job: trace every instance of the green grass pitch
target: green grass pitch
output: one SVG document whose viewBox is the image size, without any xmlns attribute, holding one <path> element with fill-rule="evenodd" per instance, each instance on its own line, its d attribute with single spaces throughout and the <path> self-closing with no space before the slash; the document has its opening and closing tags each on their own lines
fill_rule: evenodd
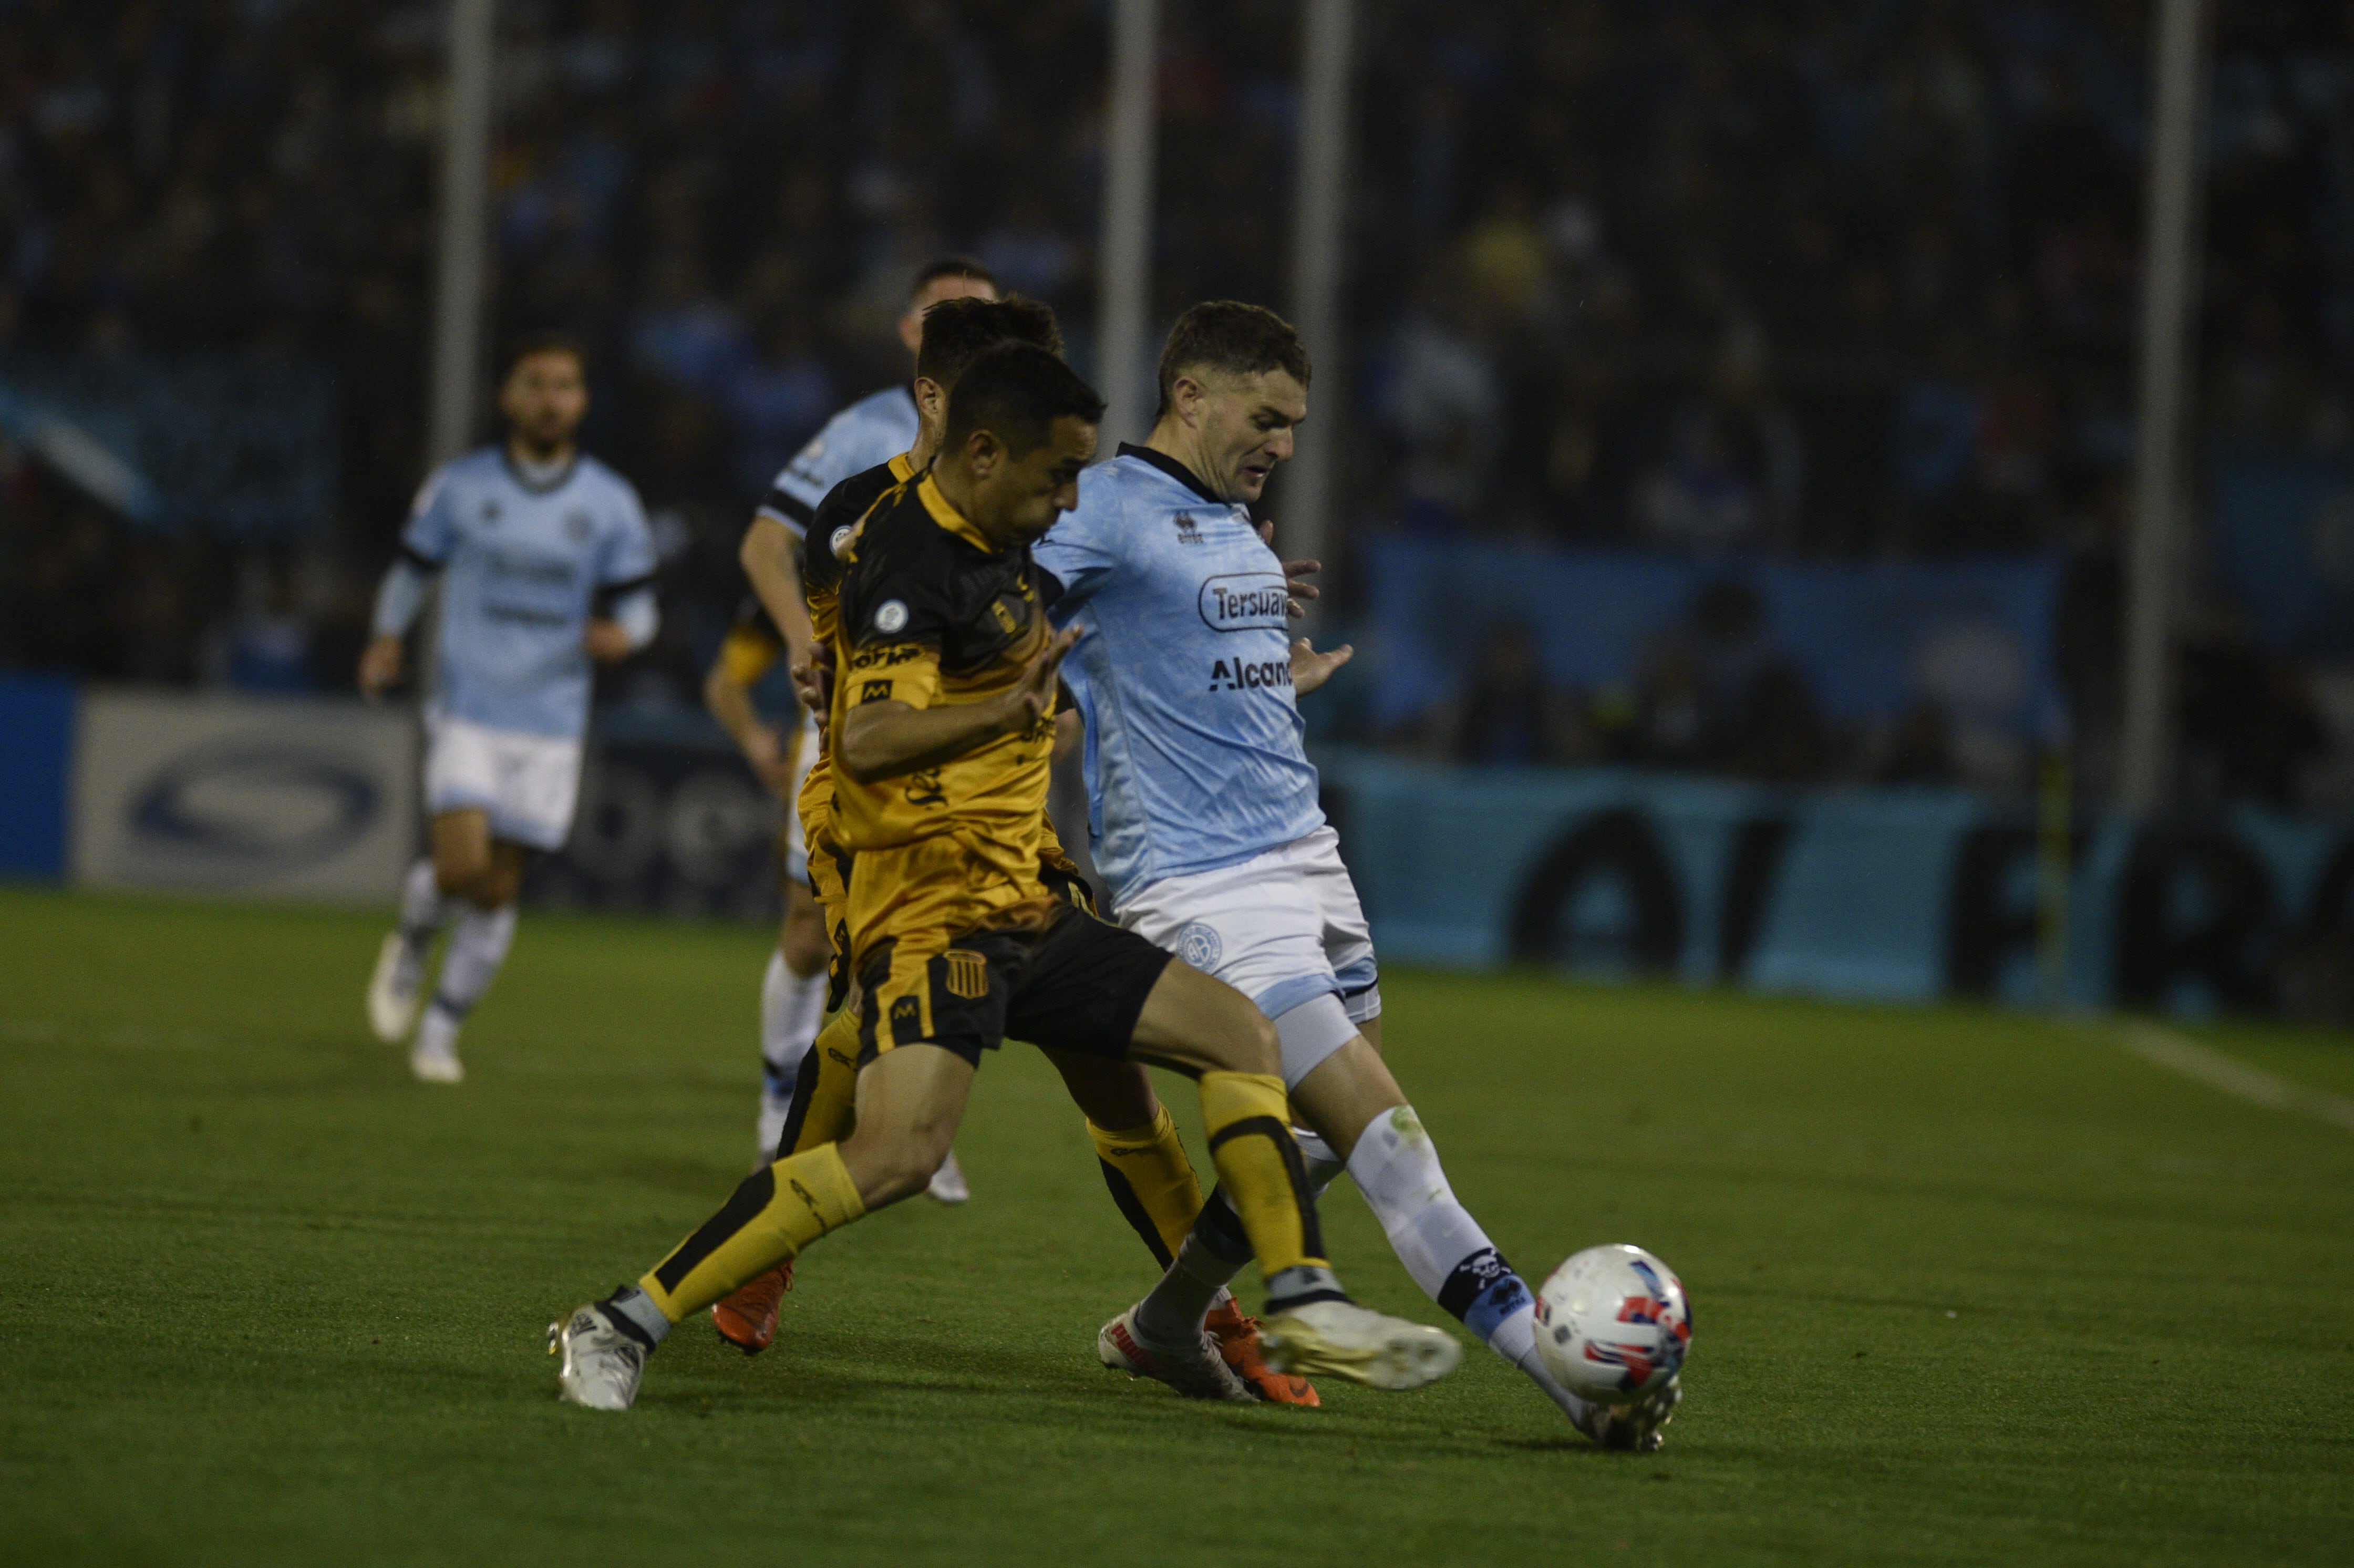
<svg viewBox="0 0 2354 1568">
<path fill-rule="evenodd" d="M 1656 1457 L 1596 1453 L 1500 1361 L 1474 1345 L 1451 1380 L 1411 1396 L 1328 1386 L 1320 1413 L 1193 1405 L 1095 1366 L 1094 1330 L 1150 1284 L 1151 1266 L 1104 1194 L 1083 1130 L 1043 1063 L 1016 1046 L 986 1063 L 960 1146 L 977 1196 L 960 1212 L 914 1202 L 812 1250 L 775 1350 L 748 1361 L 690 1322 L 652 1363 L 640 1407 L 620 1417 L 557 1405 L 543 1335 L 550 1318 L 638 1273 L 722 1200 L 748 1158 L 761 930 L 527 915 L 507 971 L 466 1033 L 463 1088 L 421 1088 L 364 1030 L 359 994 L 382 926 L 369 916 L 12 892 L 0 908 L 0 1563 L 1204 1563 L 2345 1562 L 2354 1558 L 2354 1133 L 2236 1101 L 2124 1054 L 2103 1027 L 1965 1010 L 1871 1010 L 1515 978 L 1388 977 L 1388 1049 L 1468 1203 L 1532 1276 L 1585 1244 L 1638 1240 L 1679 1268 L 1696 1305 L 1688 1401 Z M 1345 1183 L 1327 1202 L 1328 1235 L 1343 1275 L 1370 1303 L 1437 1322 Z M 2313 1088 L 2354 1094 L 2349 1041 L 2249 1028 L 2201 1031 L 2210 1041 Z M 1163 1079 L 1180 1122 L 1199 1128 L 1189 1086 Z"/>
</svg>

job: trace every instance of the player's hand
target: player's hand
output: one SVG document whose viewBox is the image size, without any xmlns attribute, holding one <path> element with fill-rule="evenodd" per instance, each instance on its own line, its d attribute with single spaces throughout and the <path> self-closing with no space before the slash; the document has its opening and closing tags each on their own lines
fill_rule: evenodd
<svg viewBox="0 0 2354 1568">
<path fill-rule="evenodd" d="M 609 619 L 593 619 L 588 621 L 583 636 L 583 645 L 593 660 L 611 664 L 626 658 L 634 651 L 628 633 L 618 622 Z"/>
<path fill-rule="evenodd" d="M 383 693 L 400 680 L 404 662 L 403 640 L 398 635 L 381 634 L 371 639 L 364 651 L 357 671 L 357 683 L 362 695 L 370 702 L 377 701 Z"/>
<path fill-rule="evenodd" d="M 1295 694 L 1304 694 L 1319 688 L 1354 656 L 1352 645 L 1344 644 L 1320 653 L 1314 650 L 1309 639 L 1301 638 L 1294 641 L 1291 652 L 1292 677 Z"/>
<path fill-rule="evenodd" d="M 1321 561 L 1310 558 L 1283 563 L 1287 594 L 1287 613 L 1289 619 L 1301 619 L 1306 616 L 1306 603 L 1320 598 L 1320 589 L 1306 579 L 1321 570 Z M 1273 546 L 1273 524 L 1271 520 L 1262 520 L 1255 525 L 1264 544 Z"/>
<path fill-rule="evenodd" d="M 830 713 L 834 662 L 833 650 L 827 644 L 812 644 L 806 656 L 791 664 L 790 672 L 797 695 L 805 707 L 822 717 Z"/>
<path fill-rule="evenodd" d="M 1005 727 L 1009 733 L 1025 733 L 1055 710 L 1058 692 L 1059 666 L 1083 634 L 1081 627 L 1072 626 L 1055 638 L 1024 670 L 1015 685 L 1000 699 L 1006 706 Z"/>
<path fill-rule="evenodd" d="M 763 785 L 781 800 L 789 798 L 793 785 L 795 758 L 784 755 L 779 732 L 768 726 L 760 726 L 748 730 L 742 739 L 741 749 L 753 771 Z"/>
</svg>

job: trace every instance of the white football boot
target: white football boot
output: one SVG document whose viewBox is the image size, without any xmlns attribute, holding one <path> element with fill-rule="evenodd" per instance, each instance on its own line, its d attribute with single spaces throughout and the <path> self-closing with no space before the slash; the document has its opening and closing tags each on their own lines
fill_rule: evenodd
<svg viewBox="0 0 2354 1568">
<path fill-rule="evenodd" d="M 1575 1421 L 1576 1425 L 1604 1449 L 1647 1454 L 1657 1450 L 1664 1444 L 1664 1431 L 1682 1396 L 1680 1372 L 1644 1398 L 1630 1404 L 1618 1405 L 1587 1404 L 1588 1418 Z"/>
<path fill-rule="evenodd" d="M 464 1068 L 453 1048 L 445 1045 L 436 1050 L 421 1043 L 412 1048 L 409 1056 L 409 1065 L 413 1076 L 421 1083 L 442 1085 L 458 1085 L 464 1081 Z"/>
<path fill-rule="evenodd" d="M 591 1303 L 578 1308 L 564 1323 L 548 1325 L 549 1353 L 561 1355 L 558 1399 L 594 1410 L 624 1411 L 633 1404 L 647 1354 L 646 1346 L 617 1326 L 601 1305 Z"/>
<path fill-rule="evenodd" d="M 970 1200 L 970 1191 L 952 1148 L 930 1180 L 926 1190 L 928 1196 L 944 1204 L 958 1205 Z"/>
<path fill-rule="evenodd" d="M 1326 1299 L 1264 1316 L 1260 1330 L 1265 1359 L 1278 1371 L 1302 1376 L 1335 1375 L 1385 1391 L 1409 1391 L 1437 1381 L 1453 1370 L 1460 1360 L 1460 1346 L 1452 1336 L 1440 1330 L 1377 1313 L 1347 1301 Z"/>
<path fill-rule="evenodd" d="M 1126 1372 L 1130 1378 L 1148 1377 L 1162 1382 L 1184 1397 L 1208 1400 L 1250 1402 L 1249 1389 L 1225 1361 L 1216 1338 L 1204 1330 L 1193 1347 L 1147 1346 L 1137 1334 L 1133 1319 L 1136 1308 L 1132 1308 L 1106 1323 L 1098 1333 L 1097 1357 L 1108 1369 Z"/>
<path fill-rule="evenodd" d="M 394 1045 L 408 1038 L 416 1026 L 421 1007 L 426 954 L 415 948 L 398 930 L 385 937 L 366 993 L 366 1008 L 371 1029 L 381 1042 Z"/>
</svg>

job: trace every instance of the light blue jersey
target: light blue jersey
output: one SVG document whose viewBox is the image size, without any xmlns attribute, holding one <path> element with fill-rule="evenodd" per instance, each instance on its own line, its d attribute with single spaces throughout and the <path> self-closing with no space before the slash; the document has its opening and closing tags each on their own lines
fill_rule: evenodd
<svg viewBox="0 0 2354 1568">
<path fill-rule="evenodd" d="M 651 533 L 634 488 L 610 470 L 585 455 L 546 486 L 532 486 L 512 467 L 503 448 L 492 446 L 447 464 L 426 481 L 401 538 L 402 553 L 419 567 L 440 569 L 441 585 L 437 712 L 495 729 L 578 739 L 585 729 L 593 679 L 583 632 L 599 595 L 650 588 L 657 563 Z"/>
<path fill-rule="evenodd" d="M 1032 547 L 1035 563 L 1062 587 L 1049 611 L 1058 627 L 1077 623 L 1086 632 L 1063 667 L 1087 723 L 1085 762 L 1095 860 L 1117 907 L 1158 879 L 1230 866 L 1303 838 L 1322 825 L 1316 771 L 1306 757 L 1291 676 L 1284 575 L 1278 556 L 1259 538 L 1245 507 L 1214 500 L 1180 463 L 1145 449 L 1123 444 L 1116 460 L 1081 473 L 1078 504 Z"/>
<path fill-rule="evenodd" d="M 872 394 L 836 413 L 777 477 L 756 514 L 773 518 L 799 537 L 804 535 L 819 504 L 839 482 L 886 462 L 915 447 L 920 422 L 909 387 L 902 385 Z"/>
</svg>

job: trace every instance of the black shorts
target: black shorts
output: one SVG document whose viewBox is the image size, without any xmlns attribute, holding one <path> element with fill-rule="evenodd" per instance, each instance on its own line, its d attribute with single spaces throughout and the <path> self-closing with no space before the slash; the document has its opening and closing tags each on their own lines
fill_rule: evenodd
<svg viewBox="0 0 2354 1568">
<path fill-rule="evenodd" d="M 861 1021 L 861 1065 L 897 1045 L 928 1042 L 953 1052 L 977 1066 L 981 1054 L 1009 1037 L 1044 1047 L 1119 1058 L 1125 1055 L 1145 1001 L 1172 957 L 1142 938 L 1066 904 L 1043 928 L 991 930 L 961 934 L 943 950 L 899 953 L 894 942 L 879 944 L 859 975 L 866 995 Z"/>
</svg>

